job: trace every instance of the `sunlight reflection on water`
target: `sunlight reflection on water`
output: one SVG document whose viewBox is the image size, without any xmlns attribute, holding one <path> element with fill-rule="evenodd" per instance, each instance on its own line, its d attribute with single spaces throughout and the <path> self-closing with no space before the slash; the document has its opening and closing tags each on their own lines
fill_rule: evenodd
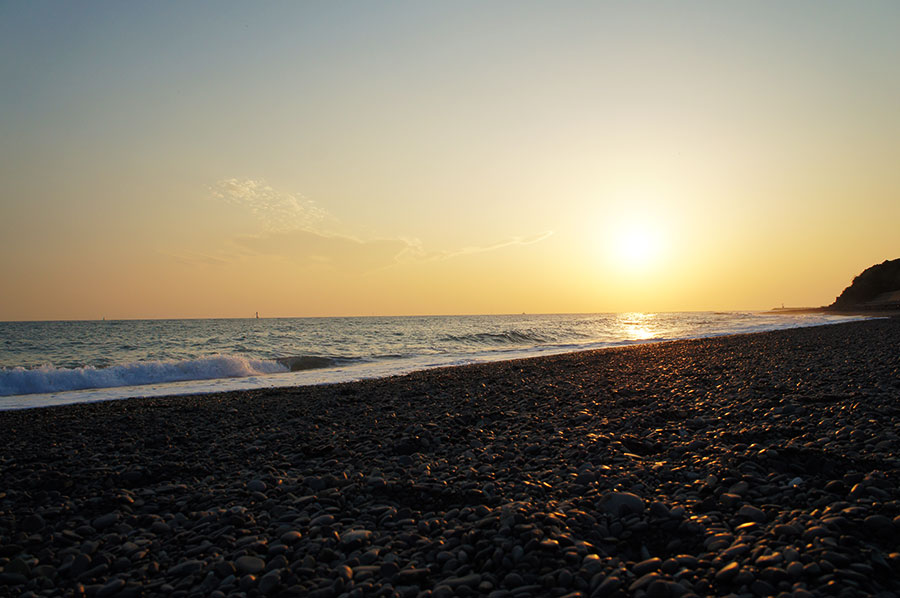
<svg viewBox="0 0 900 598">
<path fill-rule="evenodd" d="M 627 313 L 619 314 L 617 325 L 623 337 L 628 340 L 648 340 L 656 337 L 656 330 L 655 321 L 658 314 L 633 312 Z"/>
</svg>

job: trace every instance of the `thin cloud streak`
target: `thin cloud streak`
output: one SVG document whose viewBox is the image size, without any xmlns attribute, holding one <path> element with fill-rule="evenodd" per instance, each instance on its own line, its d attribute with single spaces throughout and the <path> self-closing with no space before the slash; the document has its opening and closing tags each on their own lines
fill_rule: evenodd
<svg viewBox="0 0 900 598">
<path fill-rule="evenodd" d="M 293 194 L 274 189 L 262 180 L 230 178 L 220 181 L 211 190 L 215 197 L 228 203 L 248 208 L 268 232 L 281 232 L 293 230 L 309 230 L 314 228 L 326 219 L 332 218 L 330 214 L 312 201 L 300 195 Z"/>
<path fill-rule="evenodd" d="M 469 255 L 488 252 L 512 246 L 521 246 L 534 244 L 545 240 L 555 233 L 551 230 L 534 235 L 528 236 L 515 236 L 496 243 L 484 246 L 473 246 L 465 247 L 459 250 L 443 252 L 437 259 L 449 259 L 460 256 Z"/>
<path fill-rule="evenodd" d="M 227 255 L 223 251 L 217 256 L 192 252 L 169 255 L 182 263 L 207 264 L 220 264 L 260 255 L 272 256 L 312 268 L 325 268 L 349 272 L 366 273 L 398 265 L 447 260 L 462 256 L 484 253 L 514 246 L 523 246 L 540 242 L 553 235 L 553 230 L 529 236 L 514 236 L 491 244 L 428 252 L 420 239 L 412 238 L 364 239 L 323 230 L 321 225 L 325 220 L 337 221 L 329 212 L 303 196 L 274 189 L 263 180 L 230 178 L 218 182 L 211 190 L 217 199 L 249 209 L 263 226 L 265 234 L 241 235 L 231 240 L 237 251 Z"/>
<path fill-rule="evenodd" d="M 240 236 L 234 242 L 254 255 L 266 255 L 285 259 L 302 266 L 331 269 L 348 272 L 364 273 L 390 266 L 397 262 L 397 257 L 409 248 L 405 241 L 394 239 L 361 240 L 339 235 L 326 235 L 311 231 L 302 231 L 298 230 L 259 236 Z"/>
</svg>

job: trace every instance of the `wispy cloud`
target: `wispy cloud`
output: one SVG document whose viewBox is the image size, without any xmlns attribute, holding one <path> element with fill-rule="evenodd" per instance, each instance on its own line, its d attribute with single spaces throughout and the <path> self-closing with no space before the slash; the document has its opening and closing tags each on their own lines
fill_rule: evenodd
<svg viewBox="0 0 900 598">
<path fill-rule="evenodd" d="M 554 232 L 546 231 L 535 235 L 510 237 L 497 242 L 448 250 L 426 250 L 420 240 L 412 238 L 364 239 L 323 229 L 325 221 L 339 228 L 341 224 L 327 211 L 305 197 L 275 189 L 262 180 L 230 178 L 217 183 L 212 189 L 215 198 L 249 209 L 263 227 L 264 233 L 242 235 L 232 240 L 234 250 L 228 255 L 211 256 L 207 254 L 185 253 L 173 257 L 185 262 L 215 264 L 241 259 L 252 255 L 277 257 L 305 267 L 331 269 L 348 272 L 369 272 L 399 264 L 446 260 L 457 257 L 493 251 L 513 246 L 529 245 L 548 239 Z"/>
<path fill-rule="evenodd" d="M 554 231 L 545 231 L 539 234 L 528 236 L 515 236 L 492 244 L 480 246 L 469 246 L 456 250 L 441 252 L 435 256 L 438 259 L 448 259 L 459 256 L 488 252 L 512 246 L 521 245 L 528 245 L 540 242 L 548 238 L 554 234 Z"/>
<path fill-rule="evenodd" d="M 262 180 L 230 178 L 219 182 L 212 189 L 214 196 L 229 203 L 248 208 L 268 232 L 281 232 L 295 230 L 311 230 L 330 217 L 329 213 L 314 202 L 302 196 L 274 189 Z"/>
<path fill-rule="evenodd" d="M 375 270 L 397 263 L 399 256 L 410 250 L 410 245 L 403 240 L 391 239 L 362 240 L 340 235 L 327 235 L 309 231 L 291 231 L 261 236 L 239 236 L 234 242 L 258 255 L 268 255 L 286 259 L 299 265 L 361 273 Z"/>
</svg>

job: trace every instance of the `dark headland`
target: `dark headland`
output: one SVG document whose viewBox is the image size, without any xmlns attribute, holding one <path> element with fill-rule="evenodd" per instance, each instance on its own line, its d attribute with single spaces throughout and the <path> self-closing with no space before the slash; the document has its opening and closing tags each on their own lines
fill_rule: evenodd
<svg viewBox="0 0 900 598">
<path fill-rule="evenodd" d="M 898 596 L 900 586 L 900 319 L 890 318 L 803 329 L 649 345 L 421 372 L 401 377 L 347 384 L 184 397 L 137 399 L 0 413 L 0 596 L 306 596 L 310 597 L 593 596 Z"/>
<path fill-rule="evenodd" d="M 900 258 L 873 265 L 854 277 L 851 283 L 835 300 L 831 305 L 815 308 L 776 308 L 771 311 L 778 313 L 806 313 L 811 312 L 822 313 L 879 315 L 891 316 L 900 315 Z"/>
</svg>

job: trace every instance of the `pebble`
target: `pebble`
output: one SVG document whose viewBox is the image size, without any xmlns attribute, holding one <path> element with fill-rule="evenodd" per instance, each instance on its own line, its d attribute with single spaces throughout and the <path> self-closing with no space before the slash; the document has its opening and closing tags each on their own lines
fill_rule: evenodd
<svg viewBox="0 0 900 598">
<path fill-rule="evenodd" d="M 628 591 L 633 593 L 638 590 L 649 586 L 660 579 L 660 575 L 655 572 L 651 572 L 640 577 L 631 583 L 628 588 Z"/>
<path fill-rule="evenodd" d="M 236 568 L 240 573 L 249 574 L 257 574 L 265 569 L 265 561 L 258 557 L 247 555 L 236 558 L 235 563 Z"/>
<path fill-rule="evenodd" d="M 118 594 L 125 586 L 126 582 L 121 579 L 113 579 L 104 585 L 98 590 L 96 595 L 100 598 L 104 598 Z"/>
<path fill-rule="evenodd" d="M 291 530 L 293 531 L 284 532 L 280 537 L 281 542 L 287 545 L 292 545 L 298 542 L 302 539 L 302 535 L 300 532 Z"/>
<path fill-rule="evenodd" d="M 638 563 L 633 566 L 632 571 L 638 578 L 650 572 L 657 571 L 662 564 L 662 560 L 656 556 Z"/>
<path fill-rule="evenodd" d="M 644 510 L 644 500 L 632 492 L 610 492 L 604 498 L 601 503 L 601 507 L 608 512 L 614 515 L 642 514 Z"/>
<path fill-rule="evenodd" d="M 751 505 L 744 505 L 737 511 L 736 515 L 739 517 L 743 517 L 757 523 L 765 523 L 767 519 L 766 514 L 761 510 Z"/>
<path fill-rule="evenodd" d="M 168 576 L 174 577 L 178 577 L 195 573 L 201 570 L 204 566 L 204 562 L 199 560 L 188 560 L 179 563 L 168 569 Z"/>
<path fill-rule="evenodd" d="M 371 531 L 363 529 L 358 530 L 350 530 L 342 534 L 340 538 L 341 543 L 344 548 L 355 548 L 370 543 L 374 535 Z"/>
<path fill-rule="evenodd" d="M 281 572 L 278 570 L 274 570 L 264 575 L 259 579 L 258 588 L 263 594 L 270 594 L 281 585 Z"/>
<path fill-rule="evenodd" d="M 516 588 L 520 586 L 524 585 L 524 581 L 520 574 L 515 572 L 511 572 L 506 575 L 503 579 L 503 585 L 508 588 Z"/>
<path fill-rule="evenodd" d="M 92 526 L 96 529 L 101 531 L 106 529 L 110 527 L 116 523 L 119 518 L 118 513 L 113 512 L 104 515 L 97 518 L 92 521 Z"/>
<path fill-rule="evenodd" d="M 740 570 L 740 565 L 737 561 L 732 561 L 717 571 L 715 575 L 716 581 L 720 583 L 727 583 L 735 578 Z"/>
</svg>

